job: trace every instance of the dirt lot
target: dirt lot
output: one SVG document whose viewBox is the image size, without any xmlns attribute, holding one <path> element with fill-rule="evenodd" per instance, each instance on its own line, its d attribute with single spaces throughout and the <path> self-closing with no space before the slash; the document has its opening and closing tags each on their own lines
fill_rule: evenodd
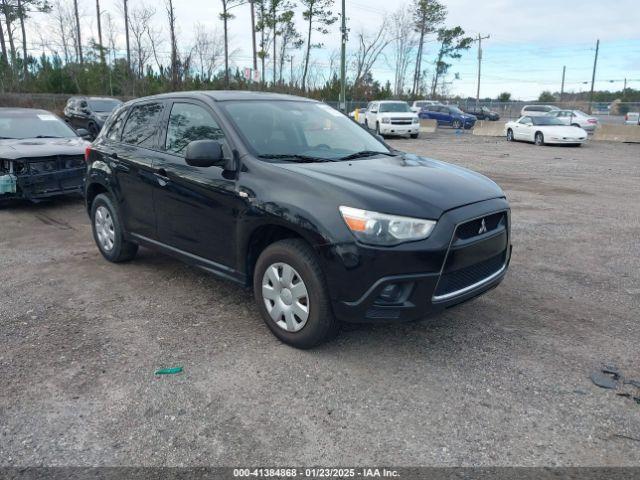
<svg viewBox="0 0 640 480">
<path fill-rule="evenodd" d="M 436 319 L 415 324 L 360 327 L 343 333 L 335 342 L 312 351 L 297 351 L 276 341 L 256 313 L 250 292 L 145 249 L 132 264 L 112 265 L 102 259 L 94 245 L 82 203 L 74 198 L 49 204 L 17 206 L 0 211 L 0 465 L 367 465 L 640 465 L 640 404 L 594 386 L 588 375 L 603 362 L 615 363 L 629 378 L 640 378 L 640 145 L 589 142 L 581 148 L 539 147 L 448 132 L 415 141 L 393 140 L 398 147 L 472 168 L 491 177 L 504 188 L 512 204 L 514 254 L 509 275 L 499 288 Z M 183 364 L 184 374 L 154 377 L 156 368 Z"/>
</svg>

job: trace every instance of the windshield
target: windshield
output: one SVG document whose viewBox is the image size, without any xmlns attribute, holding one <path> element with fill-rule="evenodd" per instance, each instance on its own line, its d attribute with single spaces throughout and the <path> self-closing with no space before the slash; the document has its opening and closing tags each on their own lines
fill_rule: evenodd
<svg viewBox="0 0 640 480">
<path fill-rule="evenodd" d="M 106 99 L 102 99 L 100 100 L 89 100 L 88 103 L 91 110 L 95 112 L 110 112 L 122 103 L 116 100 Z"/>
<path fill-rule="evenodd" d="M 457 114 L 463 114 L 463 113 L 459 108 L 455 107 L 450 107 L 449 109 L 450 113 Z"/>
<path fill-rule="evenodd" d="M 220 101 L 220 105 L 234 124 L 238 132 L 257 156 L 269 157 L 278 156 L 292 156 L 311 157 L 322 160 L 335 160 L 364 151 L 389 155 L 389 149 L 364 129 L 341 113 L 322 103 L 302 101 L 250 101 Z"/>
<path fill-rule="evenodd" d="M 562 121 L 559 119 L 555 117 L 549 116 L 539 116 L 537 117 L 532 117 L 533 123 L 535 125 L 545 126 L 558 125 L 564 125 Z"/>
<path fill-rule="evenodd" d="M 409 112 L 410 109 L 407 103 L 403 102 L 399 102 L 395 103 L 381 103 L 380 105 L 379 112 Z"/>
<path fill-rule="evenodd" d="M 9 113 L 0 113 L 0 137 L 15 139 L 51 137 L 58 137 L 62 138 L 77 137 L 77 134 L 65 123 L 53 114 L 46 112 L 16 111 L 14 110 Z"/>
</svg>

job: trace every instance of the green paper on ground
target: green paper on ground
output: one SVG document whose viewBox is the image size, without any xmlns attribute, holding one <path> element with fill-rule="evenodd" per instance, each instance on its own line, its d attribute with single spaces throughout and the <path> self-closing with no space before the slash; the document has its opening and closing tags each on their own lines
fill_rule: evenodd
<svg viewBox="0 0 640 480">
<path fill-rule="evenodd" d="M 166 368 L 157 370 L 155 373 L 157 375 L 161 375 L 174 374 L 179 373 L 183 371 L 183 367 L 179 366 L 179 367 Z"/>
</svg>

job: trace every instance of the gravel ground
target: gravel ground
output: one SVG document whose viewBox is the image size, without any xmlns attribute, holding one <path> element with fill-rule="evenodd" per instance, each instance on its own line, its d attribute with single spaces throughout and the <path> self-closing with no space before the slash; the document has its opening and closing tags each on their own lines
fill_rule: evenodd
<svg viewBox="0 0 640 480">
<path fill-rule="evenodd" d="M 392 140 L 399 148 L 473 168 L 493 178 L 505 189 L 512 205 L 514 252 L 510 272 L 500 287 L 435 319 L 413 324 L 353 327 L 329 344 L 312 351 L 298 351 L 277 342 L 257 315 L 250 292 L 146 249 L 131 263 L 113 266 L 102 259 L 93 242 L 81 200 L 69 199 L 38 205 L 21 205 L 0 210 L 0 372 L 0 465 L 372 465 L 640 465 L 640 404 L 593 385 L 588 374 L 603 363 L 615 363 L 629 378 L 640 379 L 640 145 L 589 142 L 581 148 L 542 147 L 445 132 L 416 141 Z M 158 367 L 184 365 L 181 375 L 153 376 Z"/>
</svg>

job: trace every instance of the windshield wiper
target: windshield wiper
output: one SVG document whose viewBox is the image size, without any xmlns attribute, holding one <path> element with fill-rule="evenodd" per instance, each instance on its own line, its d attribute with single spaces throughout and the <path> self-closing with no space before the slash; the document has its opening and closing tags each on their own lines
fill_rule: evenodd
<svg viewBox="0 0 640 480">
<path fill-rule="evenodd" d="M 33 138 L 63 138 L 58 136 L 44 135 L 37 135 L 37 136 Z"/>
<path fill-rule="evenodd" d="M 0 136 L 0 139 L 17 139 L 14 137 L 10 137 Z"/>
<path fill-rule="evenodd" d="M 258 155 L 259 158 L 269 159 L 273 159 L 294 160 L 307 163 L 318 162 L 328 162 L 333 160 L 325 158 L 304 155 L 298 154 L 264 154 L 262 155 Z"/>
<path fill-rule="evenodd" d="M 340 157 L 336 160 L 349 160 L 353 159 L 369 157 L 377 155 L 396 156 L 395 154 L 391 153 L 377 151 L 367 150 L 363 150 L 346 156 Z"/>
</svg>

